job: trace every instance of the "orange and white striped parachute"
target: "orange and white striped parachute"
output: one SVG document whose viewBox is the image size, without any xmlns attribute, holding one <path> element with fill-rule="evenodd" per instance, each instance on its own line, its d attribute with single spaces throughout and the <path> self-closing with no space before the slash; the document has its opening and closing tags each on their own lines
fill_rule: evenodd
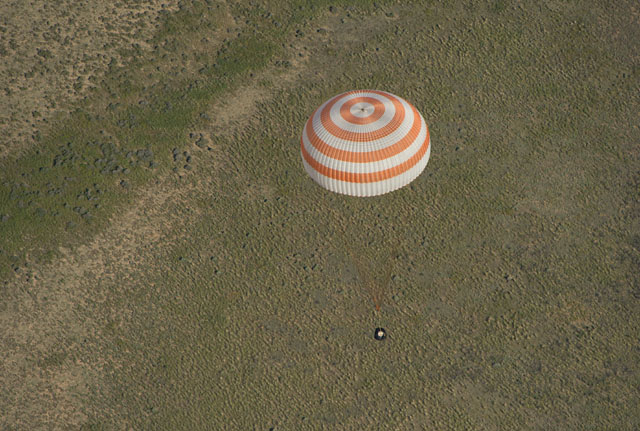
<svg viewBox="0 0 640 431">
<path fill-rule="evenodd" d="M 301 144 L 302 159 L 306 171 L 315 181 L 328 190 L 354 196 L 376 196 L 396 190 L 410 183 L 423 171 L 429 159 L 431 147 L 428 126 L 416 108 L 402 98 L 386 92 L 374 90 L 356 90 L 337 95 L 320 106 L 308 120 L 302 133 Z"/>
</svg>

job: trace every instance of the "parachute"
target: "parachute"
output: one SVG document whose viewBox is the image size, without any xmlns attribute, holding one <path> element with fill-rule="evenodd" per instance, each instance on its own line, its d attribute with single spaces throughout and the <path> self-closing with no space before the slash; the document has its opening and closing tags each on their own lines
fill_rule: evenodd
<svg viewBox="0 0 640 431">
<path fill-rule="evenodd" d="M 388 92 L 373 90 L 356 90 L 339 94 L 320 105 L 310 117 L 303 128 L 301 140 L 301 155 L 305 170 L 314 181 L 327 190 L 348 196 L 367 197 L 382 195 L 404 187 L 420 175 L 427 165 L 431 150 L 429 129 L 424 119 L 414 106 L 405 100 Z M 343 215 L 354 216 L 358 211 L 337 211 L 327 207 L 335 216 L 336 227 L 345 230 L 340 237 L 344 242 L 343 247 L 349 254 L 356 267 L 360 283 L 368 290 L 378 316 L 390 282 L 398 246 L 387 258 L 384 272 L 378 275 L 366 264 L 365 249 L 373 247 L 365 247 L 358 253 L 354 252 L 346 234 L 346 226 L 353 224 L 343 222 Z M 385 329 L 379 324 L 374 333 L 374 338 L 379 341 L 384 340 L 387 336 Z M 357 230 L 356 236 L 367 236 L 366 230 Z M 349 203 L 359 207 L 362 200 L 356 199 Z M 368 210 L 369 216 L 379 212 Z"/>
<path fill-rule="evenodd" d="M 412 182 L 426 167 L 431 151 L 429 129 L 421 114 L 406 100 L 387 92 L 375 90 L 356 90 L 340 94 L 323 103 L 307 121 L 302 133 L 301 152 L 304 168 L 314 181 L 326 189 L 343 194 L 362 197 L 381 195 L 398 189 Z"/>
</svg>

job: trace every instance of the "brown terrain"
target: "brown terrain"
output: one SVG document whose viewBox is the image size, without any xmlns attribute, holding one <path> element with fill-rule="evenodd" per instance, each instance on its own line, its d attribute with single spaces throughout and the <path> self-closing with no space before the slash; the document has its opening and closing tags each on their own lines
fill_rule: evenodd
<svg viewBox="0 0 640 431">
<path fill-rule="evenodd" d="M 0 284 L 0 429 L 213 429 L 638 429 L 637 402 L 640 395 L 639 324 L 638 124 L 638 8 L 633 2 L 598 8 L 549 2 L 536 7 L 513 2 L 463 3 L 438 7 L 416 3 L 270 5 L 264 2 L 207 2 L 197 28 L 173 29 L 162 19 L 189 8 L 190 2 L 10 1 L 0 5 L 0 169 L 16 164 L 19 174 L 0 177 L 6 188 L 31 190 L 38 181 L 28 152 L 41 145 L 53 155 L 65 142 L 50 141 L 80 107 L 102 123 L 86 135 L 135 154 L 119 163 L 132 171 L 90 175 L 74 164 L 61 173 L 60 183 L 86 194 L 68 207 L 89 207 L 92 217 L 64 211 L 69 197 L 48 207 L 34 197 L 27 210 L 40 205 L 49 212 L 40 227 L 0 230 L 0 259 L 12 266 Z M 435 149 L 425 172 L 411 186 L 383 197 L 360 201 L 327 194 L 308 179 L 299 163 L 298 134 L 308 115 L 325 99 L 346 89 L 380 87 L 412 100 L 430 125 Z M 159 100 L 168 114 L 139 141 L 122 126 L 117 105 L 136 109 Z M 250 60 L 222 75 L 205 75 L 234 46 L 260 46 L 261 38 L 274 43 L 266 64 L 253 68 Z M 197 107 L 190 121 L 165 143 L 159 133 L 180 100 Z M 30 197 L 0 195 L 0 229 L 12 223 Z M 226 83 L 224 88 L 210 98 L 178 92 L 208 79 Z M 372 329 L 383 324 L 391 336 L 381 345 L 372 339 Z M 367 289 L 384 300 L 376 313 Z M 133 82 L 131 92 L 116 88 L 125 81 Z M 131 162 L 139 153 L 146 171 Z M 394 255 L 393 275 L 385 274 Z"/>
</svg>

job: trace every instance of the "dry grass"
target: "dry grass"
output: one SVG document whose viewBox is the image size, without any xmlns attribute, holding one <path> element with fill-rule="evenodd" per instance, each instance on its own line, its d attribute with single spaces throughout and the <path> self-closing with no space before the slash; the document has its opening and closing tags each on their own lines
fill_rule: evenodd
<svg viewBox="0 0 640 431">
<path fill-rule="evenodd" d="M 144 20 L 121 32 L 141 43 L 136 66 L 106 71 L 94 62 L 92 72 L 105 78 L 93 93 L 79 86 L 77 96 L 88 98 L 67 118 L 63 114 L 44 132 L 38 155 L 28 142 L 5 160 L 0 183 L 0 429 L 636 429 L 638 301 L 637 7 L 621 2 L 611 6 L 551 3 L 534 7 L 504 2 L 442 6 L 300 2 L 277 6 L 262 1 L 193 5 L 185 1 L 151 36 L 154 5 L 135 6 L 147 11 Z M 351 88 L 382 88 L 409 99 L 423 113 L 432 131 L 433 153 L 425 172 L 412 185 L 380 198 L 357 199 L 327 193 L 307 177 L 300 165 L 299 132 L 307 117 L 326 98 Z M 64 81 L 36 94 L 60 94 L 74 77 L 53 68 L 49 73 Z M 372 329 L 380 323 L 390 332 L 383 344 L 372 339 Z M 5 123 L 12 133 L 27 133 L 26 122 Z M 90 30 L 94 11 L 71 9 L 72 15 L 86 17 Z M 0 14 L 28 33 L 22 17 Z M 85 18 L 67 31 L 80 36 Z M 84 62 L 65 50 L 74 66 Z"/>
</svg>

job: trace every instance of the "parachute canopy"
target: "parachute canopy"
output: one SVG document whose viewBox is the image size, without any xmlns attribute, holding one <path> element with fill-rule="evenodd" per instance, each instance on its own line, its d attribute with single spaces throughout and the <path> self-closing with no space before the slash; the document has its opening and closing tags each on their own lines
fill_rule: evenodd
<svg viewBox="0 0 640 431">
<path fill-rule="evenodd" d="M 376 196 L 396 190 L 410 183 L 424 170 L 430 155 L 430 139 L 428 127 L 420 113 L 407 101 L 390 93 L 374 90 L 356 90 L 337 95 L 320 106 L 307 121 L 302 134 L 301 143 L 302 160 L 306 171 L 321 186 L 331 191 L 354 196 Z"/>
</svg>

